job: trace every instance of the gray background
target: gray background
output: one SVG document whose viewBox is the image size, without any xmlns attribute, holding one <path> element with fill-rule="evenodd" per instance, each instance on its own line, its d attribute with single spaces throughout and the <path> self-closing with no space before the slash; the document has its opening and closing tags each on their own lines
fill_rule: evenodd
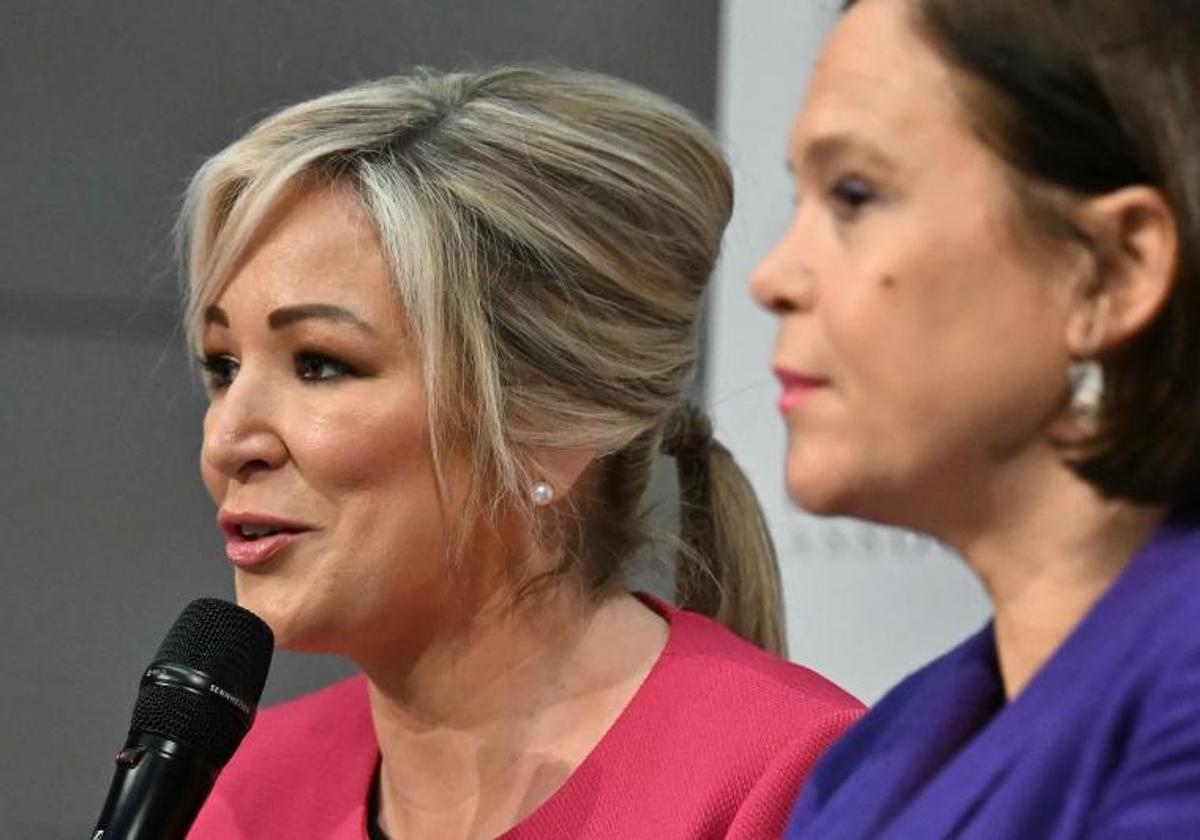
<svg viewBox="0 0 1200 840">
<path fill-rule="evenodd" d="M 674 97 L 711 121 L 715 98 L 719 7 L 717 0 L 411 0 L 140 2 L 7 2 L 0 34 L 0 532 L 3 536 L 0 610 L 0 837 L 83 838 L 98 813 L 127 723 L 138 675 L 181 606 L 200 594 L 230 595 L 229 574 L 195 466 L 203 397 L 188 369 L 177 333 L 176 280 L 168 231 L 188 174 L 206 157 L 277 106 L 369 77 L 390 74 L 420 63 L 443 68 L 515 60 L 552 60 L 612 72 Z M 267 699 L 279 700 L 347 672 L 336 660 L 279 655 L 273 668 Z"/>
</svg>

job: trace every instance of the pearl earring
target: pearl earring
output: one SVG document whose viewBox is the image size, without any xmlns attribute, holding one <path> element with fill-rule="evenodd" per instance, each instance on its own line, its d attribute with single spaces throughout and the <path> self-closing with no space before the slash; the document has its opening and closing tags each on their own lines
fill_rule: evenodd
<svg viewBox="0 0 1200 840">
<path fill-rule="evenodd" d="M 1085 417 L 1096 417 L 1101 410 L 1105 388 L 1103 367 L 1094 358 L 1071 362 L 1068 371 L 1068 377 L 1071 396 L 1070 407 L 1075 414 Z"/>
<path fill-rule="evenodd" d="M 534 505 L 540 507 L 548 505 L 554 501 L 555 495 L 554 489 L 548 482 L 540 481 L 533 485 L 531 492 L 531 498 Z"/>
</svg>

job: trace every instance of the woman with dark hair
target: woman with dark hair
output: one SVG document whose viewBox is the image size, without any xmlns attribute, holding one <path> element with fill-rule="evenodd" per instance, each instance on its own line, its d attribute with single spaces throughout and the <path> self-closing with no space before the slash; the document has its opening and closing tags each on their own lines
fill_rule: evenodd
<svg viewBox="0 0 1200 840">
<path fill-rule="evenodd" d="M 1200 837 L 1200 224 L 1200 4 L 1180 0 L 863 0 L 850 5 L 820 58 L 789 147 L 799 202 L 790 229 L 752 278 L 755 297 L 781 319 L 775 360 L 789 432 L 786 477 L 792 499 L 814 513 L 858 517 L 930 533 L 958 551 L 987 588 L 995 617 L 981 632 L 901 683 L 820 762 L 792 816 L 790 838 Z"/>
</svg>

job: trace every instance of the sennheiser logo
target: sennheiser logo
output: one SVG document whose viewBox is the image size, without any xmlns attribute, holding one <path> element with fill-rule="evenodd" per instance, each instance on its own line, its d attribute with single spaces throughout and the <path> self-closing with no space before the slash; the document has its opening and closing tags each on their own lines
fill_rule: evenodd
<svg viewBox="0 0 1200 840">
<path fill-rule="evenodd" d="M 253 716 L 253 708 L 247 703 L 231 693 L 214 684 L 206 674 L 181 666 L 177 666 L 168 663 L 165 667 L 153 664 L 146 670 L 143 679 L 159 683 L 160 685 L 177 686 L 198 691 L 206 691 L 219 697 L 232 705 L 247 716 Z"/>
<path fill-rule="evenodd" d="M 251 710 L 248 704 L 230 693 L 213 684 L 210 683 L 208 687 L 209 691 L 224 699 L 232 704 L 247 715 L 251 714 Z"/>
</svg>

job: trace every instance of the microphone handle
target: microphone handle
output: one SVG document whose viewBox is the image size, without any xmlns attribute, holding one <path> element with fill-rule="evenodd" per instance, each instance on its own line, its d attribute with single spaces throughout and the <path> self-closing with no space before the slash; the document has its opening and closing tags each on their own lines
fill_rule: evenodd
<svg viewBox="0 0 1200 840">
<path fill-rule="evenodd" d="M 116 760 L 117 768 L 98 822 L 91 836 L 92 840 L 183 840 L 212 788 L 220 769 L 207 760 L 197 751 L 183 744 L 156 733 L 133 730 Z"/>
</svg>

